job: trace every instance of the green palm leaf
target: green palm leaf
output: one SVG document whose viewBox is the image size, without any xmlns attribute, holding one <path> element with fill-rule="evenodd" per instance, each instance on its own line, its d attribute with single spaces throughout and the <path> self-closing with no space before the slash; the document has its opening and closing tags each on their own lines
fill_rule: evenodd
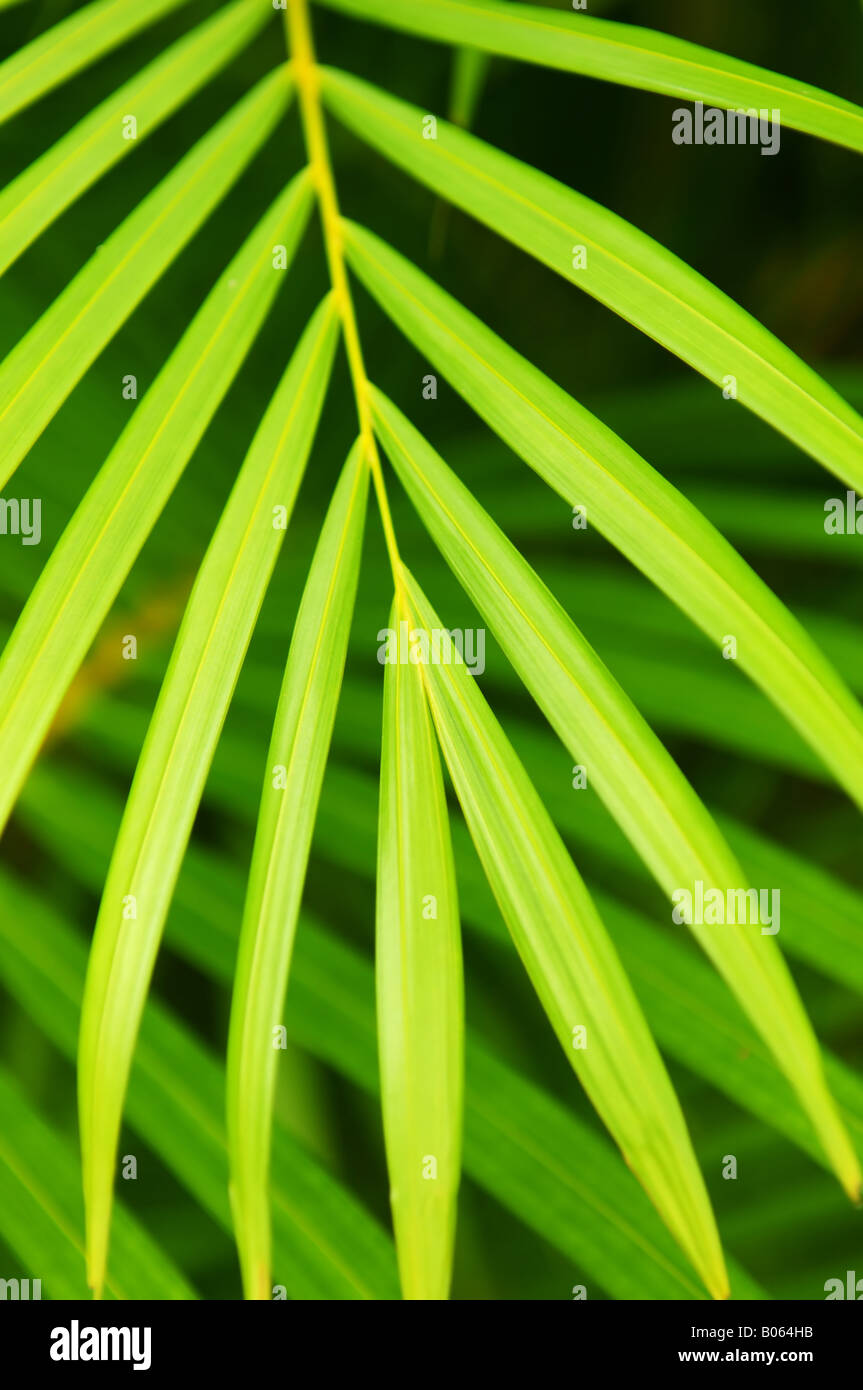
<svg viewBox="0 0 863 1390">
<path fill-rule="evenodd" d="M 358 576 L 369 475 L 360 443 L 356 444 L 346 464 L 321 532 L 294 632 L 270 746 L 236 968 L 228 1051 L 227 1110 L 232 1179 L 232 1203 L 246 1297 L 269 1297 L 270 1255 L 268 1184 L 273 1103 L 278 1055 L 271 1033 L 282 1009 L 321 781 L 324 774 L 339 691 Z"/>
<path fill-rule="evenodd" d="M 110 51 L 165 15 L 185 4 L 188 0 L 138 0 L 132 5 L 126 0 L 92 0 L 0 64 L 0 121 L 5 121 Z"/>
<path fill-rule="evenodd" d="M 456 124 L 468 128 L 472 126 L 478 105 L 487 80 L 490 61 L 488 56 L 475 48 L 458 48 L 454 56 L 451 83 L 449 118 Z"/>
<path fill-rule="evenodd" d="M 528 778 L 461 659 L 452 663 L 423 666 L 427 695 L 450 774 L 487 876 L 523 962 L 557 1036 L 594 1105 L 670 1229 L 714 1297 L 727 1297 L 727 1278 L 711 1209 L 676 1098 L 637 1002 L 589 896 Z M 403 570 L 406 601 L 413 618 L 426 634 L 444 629 L 410 574 Z"/>
<path fill-rule="evenodd" d="M 589 767 L 591 782 L 667 894 L 700 882 L 725 889 L 744 886 L 744 877 L 706 811 L 669 756 L 545 586 L 426 441 L 386 398 L 374 391 L 375 421 L 389 456 L 442 553 L 493 630 L 503 650 L 576 761 Z M 789 1077 L 850 1197 L 857 1201 L 861 1178 L 859 1164 L 825 1085 L 816 1040 L 780 954 L 770 937 L 738 929 L 720 932 L 695 923 L 693 934 L 731 987 Z"/>
<path fill-rule="evenodd" d="M 284 114 L 292 89 L 284 70 L 268 75 L 223 118 L 175 167 L 114 232 L 7 357 L 0 370 L 0 488 L 4 487 L 20 462 L 97 355 L 229 189 Z"/>
<path fill-rule="evenodd" d="M 408 262 L 363 229 L 351 225 L 347 234 L 351 264 L 387 311 L 422 351 L 439 364 L 472 406 L 568 503 L 586 506 L 588 519 L 692 618 L 719 649 L 727 633 L 736 636 L 738 661 L 804 736 L 851 795 L 863 807 L 863 711 L 800 625 L 700 512 L 615 435 Z"/>
<path fill-rule="evenodd" d="M 460 930 L 454 868 L 440 763 L 419 667 L 409 661 L 405 643 L 398 638 L 406 662 L 391 660 L 385 668 L 376 909 L 376 975 L 382 1106 L 394 1223 L 403 1294 L 406 1299 L 446 1299 L 450 1286 L 461 1159 L 464 1006 Z M 399 635 L 411 616 L 399 590 L 390 617 L 391 632 Z"/>
<path fill-rule="evenodd" d="M 337 331 L 333 300 L 328 297 L 313 316 L 265 415 L 199 572 L 138 766 L 105 887 L 95 933 L 82 1012 L 79 1063 L 79 1102 L 88 1232 L 88 1282 L 99 1291 L 107 1253 L 114 1162 L 124 1096 L 138 1028 L 170 898 L 224 718 L 284 532 L 276 525 L 275 510 L 291 511 L 314 434 L 329 377 Z"/>
<path fill-rule="evenodd" d="M 371 22 L 398 28 L 441 42 L 464 44 L 471 48 L 655 92 L 712 103 L 729 109 L 780 109 L 782 124 L 863 152 L 863 110 L 856 105 L 810 85 L 677 38 L 640 27 L 580 14 L 559 14 L 523 4 L 490 0 L 424 0 L 420 6 L 412 0 L 315 0 L 320 4 Z"/>
<path fill-rule="evenodd" d="M 435 141 L 423 139 L 423 111 L 362 80 L 331 69 L 323 69 L 322 92 L 329 109 L 356 134 L 402 168 L 602 302 L 682 358 L 719 387 L 733 376 L 738 399 L 863 494 L 863 421 L 847 403 L 754 318 L 669 251 L 613 213 L 465 131 L 440 120 Z M 575 266 L 577 246 L 586 250 L 585 266 Z"/>
<path fill-rule="evenodd" d="M 0 825 L 5 824 L 20 787 L 74 676 L 151 529 L 237 371 L 275 297 L 280 281 L 272 266 L 273 242 L 283 244 L 289 257 L 294 253 L 311 210 L 311 188 L 306 171 L 292 181 L 231 261 L 124 430 L 98 476 L 78 508 L 36 584 L 0 660 L 0 758 L 6 771 L 0 793 Z"/>
</svg>

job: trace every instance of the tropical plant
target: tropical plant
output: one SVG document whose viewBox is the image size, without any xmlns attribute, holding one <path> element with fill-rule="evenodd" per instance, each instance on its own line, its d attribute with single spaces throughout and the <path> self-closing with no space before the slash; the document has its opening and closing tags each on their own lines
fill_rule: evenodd
<svg viewBox="0 0 863 1390">
<path fill-rule="evenodd" d="M 743 406 L 775 430 L 780 465 L 807 479 L 786 440 L 852 489 L 863 489 L 860 374 L 841 393 L 728 295 L 632 223 L 469 129 L 500 58 L 726 109 L 779 109 L 783 127 L 863 152 L 863 109 L 828 92 L 668 35 L 606 18 L 493 0 L 322 0 L 320 21 L 373 55 L 383 25 L 401 54 L 420 39 L 454 48 L 451 120 L 316 58 L 308 0 L 234 0 L 184 29 L 187 0 L 91 0 L 27 41 L 28 4 L 11 11 L 23 41 L 0 66 L 0 117 L 8 122 L 62 86 L 63 131 L 0 191 L 0 263 L 15 342 L 0 368 L 0 455 L 4 490 L 26 458 L 46 502 L 47 562 L 1 551 L 5 647 L 0 662 L 0 813 L 10 847 L 0 874 L 2 981 L 20 1020 L 0 1068 L 2 1239 L 59 1296 L 94 1296 L 199 1297 L 190 1245 L 114 1197 L 124 1118 L 214 1228 L 234 1233 L 245 1297 L 449 1297 L 461 1172 L 611 1297 L 763 1297 L 758 1281 L 724 1251 L 703 1171 L 704 1107 L 695 1091 L 696 1145 L 685 1118 L 693 1076 L 752 1115 L 763 1143 L 794 1144 L 860 1201 L 863 1086 L 843 1061 L 822 1049 L 770 925 L 688 922 L 701 958 L 671 921 L 679 893 L 740 894 L 752 883 L 782 886 L 782 945 L 802 963 L 810 997 L 842 1012 L 863 988 L 863 908 L 823 844 L 806 855 L 695 789 L 718 781 L 653 730 L 759 763 L 761 795 L 781 800 L 785 778 L 824 784 L 835 847 L 854 844 L 856 816 L 828 787 L 863 807 L 863 675 L 857 630 L 842 614 L 794 613 L 721 532 L 751 551 L 859 565 L 859 553 L 827 551 L 818 514 L 773 471 L 767 437 L 737 418 Z M 439 259 L 452 231 L 440 208 L 454 206 L 606 307 L 708 380 L 659 391 L 661 472 L 622 438 L 650 417 L 648 395 L 612 398 L 619 434 L 395 246 L 343 212 L 330 126 L 394 164 L 438 198 L 430 218 Z M 379 1094 L 395 1247 L 379 1222 L 380 1164 L 363 1192 L 346 1161 L 323 1162 L 320 1066 L 349 1082 L 346 1126 Z M 76 1155 L 16 1074 L 33 1038 L 76 1065 L 85 1234 L 81 1233 Z M 632 1177 L 559 1074 L 507 951 L 507 932 L 559 1043 Z M 413 420 L 446 390 L 492 433 L 462 422 L 443 455 Z M 325 865 L 364 894 L 376 858 L 374 966 Z M 428 650 L 458 619 L 493 638 L 486 680 L 445 636 L 442 660 Z M 548 556 L 569 509 L 624 559 L 579 534 L 578 575 Z M 155 181 L 145 155 L 162 124 L 186 152 Z M 225 1070 L 200 1041 L 230 988 Z M 718 458 L 718 485 L 684 476 L 669 433 L 680 449 Z M 393 399 L 369 374 L 376 356 L 404 361 Z M 732 1122 L 711 1145 L 711 1180 L 736 1148 Z M 168 997 L 149 997 L 166 929 Z M 79 929 L 94 893 L 100 902 L 89 956 Z M 120 163 L 127 172 L 115 206 L 98 184 Z M 90 256 L 79 265 L 63 230 L 74 217 Z M 361 330 L 356 287 L 384 313 Z M 727 462 L 750 452 L 751 476 L 729 483 Z M 383 538 L 365 534 L 370 490 Z M 474 967 L 478 1020 L 464 1023 Z M 325 469 L 339 447 L 347 456 L 334 484 Z M 794 1223 L 820 1223 L 794 1195 Z M 259 410 L 269 362 L 280 378 Z M 668 427 L 692 402 L 692 429 Z M 393 495 L 401 486 L 427 536 Z M 164 321 L 182 329 L 165 354 Z"/>
</svg>

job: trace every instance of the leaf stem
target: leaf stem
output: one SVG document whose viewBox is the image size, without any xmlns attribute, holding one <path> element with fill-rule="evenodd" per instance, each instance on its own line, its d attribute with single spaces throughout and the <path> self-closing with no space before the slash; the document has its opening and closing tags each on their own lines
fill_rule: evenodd
<svg viewBox="0 0 863 1390">
<path fill-rule="evenodd" d="M 285 22 L 293 74 L 296 82 L 309 163 L 317 195 L 332 287 L 340 318 L 356 404 L 362 448 L 372 476 L 388 552 L 397 590 L 401 587 L 401 565 L 373 424 L 365 366 L 343 251 L 342 224 L 319 93 L 320 81 L 306 0 L 288 0 Z"/>
</svg>

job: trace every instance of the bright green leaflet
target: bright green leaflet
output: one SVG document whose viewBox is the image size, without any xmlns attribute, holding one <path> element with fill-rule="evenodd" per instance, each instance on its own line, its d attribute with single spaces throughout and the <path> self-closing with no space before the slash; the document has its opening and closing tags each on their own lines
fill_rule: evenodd
<svg viewBox="0 0 863 1390">
<path fill-rule="evenodd" d="M 487 876 L 518 951 L 557 1036 L 593 1104 L 671 1231 L 714 1297 L 727 1297 L 727 1277 L 712 1212 L 677 1099 L 633 992 L 588 893 L 523 768 L 461 659 L 422 665 L 429 702 L 450 775 Z M 443 626 L 410 574 L 402 568 L 407 606 L 419 629 L 442 632 Z"/>
<path fill-rule="evenodd" d="M 0 64 L 0 122 L 5 121 L 152 23 L 185 4 L 186 0 L 94 0 L 51 28 Z"/>
<path fill-rule="evenodd" d="M 0 370 L 0 488 L 4 487 L 14 470 L 101 350 L 233 184 L 285 112 L 292 90 L 285 70 L 279 70 L 262 79 L 175 167 L 95 252 L 90 260 L 6 358 Z"/>
<path fill-rule="evenodd" d="M 446 1300 L 451 1280 L 461 1159 L 464 1053 L 464 993 L 456 880 L 440 761 L 419 666 L 410 662 L 407 639 L 411 616 L 399 588 L 390 614 L 390 631 L 396 637 L 385 668 L 377 867 L 375 961 L 382 1108 L 395 1235 L 404 1299 Z"/>
<path fill-rule="evenodd" d="M 441 42 L 461 44 L 500 55 L 647 90 L 731 108 L 781 110 L 781 124 L 863 152 L 863 109 L 820 89 L 689 42 L 644 28 L 603 19 L 496 0 L 367 0 L 315 0 L 320 4 L 371 22 L 397 28 Z"/>
<path fill-rule="evenodd" d="M 0 1234 L 30 1270 L 51 1269 L 42 1291 L 45 1298 L 78 1300 L 88 1298 L 83 1263 L 84 1243 L 79 1161 L 77 1152 L 34 1111 L 5 1067 L 0 1069 L 0 1113 L 4 1119 L 0 1135 Z M 123 1274 L 107 1273 L 106 1291 L 110 1297 L 124 1299 L 193 1299 L 198 1297 L 185 1278 L 121 1204 L 117 1206 L 115 1237 L 115 1265 Z"/>
<path fill-rule="evenodd" d="M 331 295 L 312 317 L 260 425 L 199 572 L 141 754 L 105 886 L 91 952 L 82 1016 L 79 1061 L 79 1102 L 88 1238 L 88 1281 L 99 1290 L 107 1253 L 114 1163 L 124 1097 L 138 1027 L 170 899 L 233 690 L 300 483 L 326 391 L 338 329 Z"/>
<path fill-rule="evenodd" d="M 724 890 L 745 886 L 745 880 L 711 818 L 669 756 L 563 610 L 521 556 L 425 440 L 380 392 L 374 391 L 375 417 L 384 445 L 402 481 L 451 568 L 489 624 L 509 660 L 576 761 L 588 767 L 591 782 L 667 894 L 702 883 Z M 775 940 L 753 928 L 716 931 L 705 924 L 693 924 L 693 934 L 724 977 L 791 1080 L 848 1194 L 856 1201 L 860 1183 L 860 1168 L 823 1077 L 817 1042 Z"/>
<path fill-rule="evenodd" d="M 0 761 L 5 769 L 0 799 L 0 825 L 5 824 L 21 786 L 65 694 L 141 548 L 241 364 L 278 290 L 281 275 L 272 266 L 272 244 L 284 244 L 290 260 L 306 225 L 312 203 L 308 174 L 303 172 L 288 185 L 225 270 L 129 422 L 50 557 L 0 658 Z"/>
<path fill-rule="evenodd" d="M 238 0 L 184 37 L 99 105 L 0 192 L 0 274 L 70 205 L 113 165 L 137 148 L 136 142 L 122 138 L 122 122 L 127 113 L 134 112 L 137 124 L 136 140 L 144 139 L 218 72 L 263 26 L 267 16 L 258 0 Z"/>
<path fill-rule="evenodd" d="M 349 456 L 322 528 L 293 635 L 268 755 L 235 974 L 227 1061 L 227 1105 L 233 1211 L 246 1297 L 269 1298 L 271 1254 L 268 1175 L 274 1098 L 279 1052 L 274 1048 L 273 1029 L 281 1015 L 319 793 L 329 751 L 359 571 L 369 476 L 359 444 Z"/>
<path fill-rule="evenodd" d="M 322 92 L 328 108 L 353 132 L 407 172 L 605 304 L 694 367 L 720 388 L 729 376 L 736 379 L 737 399 L 863 494 L 863 421 L 847 403 L 760 323 L 672 253 L 615 214 L 463 130 L 440 120 L 435 141 L 423 139 L 423 110 L 386 94 L 368 82 L 334 70 L 322 69 Z"/>
</svg>

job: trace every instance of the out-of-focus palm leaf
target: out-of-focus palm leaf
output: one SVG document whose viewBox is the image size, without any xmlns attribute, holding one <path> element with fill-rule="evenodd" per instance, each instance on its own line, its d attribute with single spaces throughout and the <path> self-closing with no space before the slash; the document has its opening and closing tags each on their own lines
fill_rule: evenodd
<svg viewBox="0 0 863 1390">
<path fill-rule="evenodd" d="M 351 263 L 383 305 L 421 349 L 442 366 L 464 396 L 570 505 L 583 504 L 591 522 L 700 626 L 719 650 L 728 633 L 736 637 L 738 661 L 816 750 L 843 786 L 863 807 L 863 711 L 798 622 L 699 511 L 615 435 L 409 263 L 360 228 L 350 228 Z"/>
<path fill-rule="evenodd" d="M 451 84 L 449 117 L 454 123 L 465 128 L 472 127 L 478 105 L 487 79 L 490 62 L 488 55 L 475 48 L 459 48 L 454 55 Z"/>
</svg>

